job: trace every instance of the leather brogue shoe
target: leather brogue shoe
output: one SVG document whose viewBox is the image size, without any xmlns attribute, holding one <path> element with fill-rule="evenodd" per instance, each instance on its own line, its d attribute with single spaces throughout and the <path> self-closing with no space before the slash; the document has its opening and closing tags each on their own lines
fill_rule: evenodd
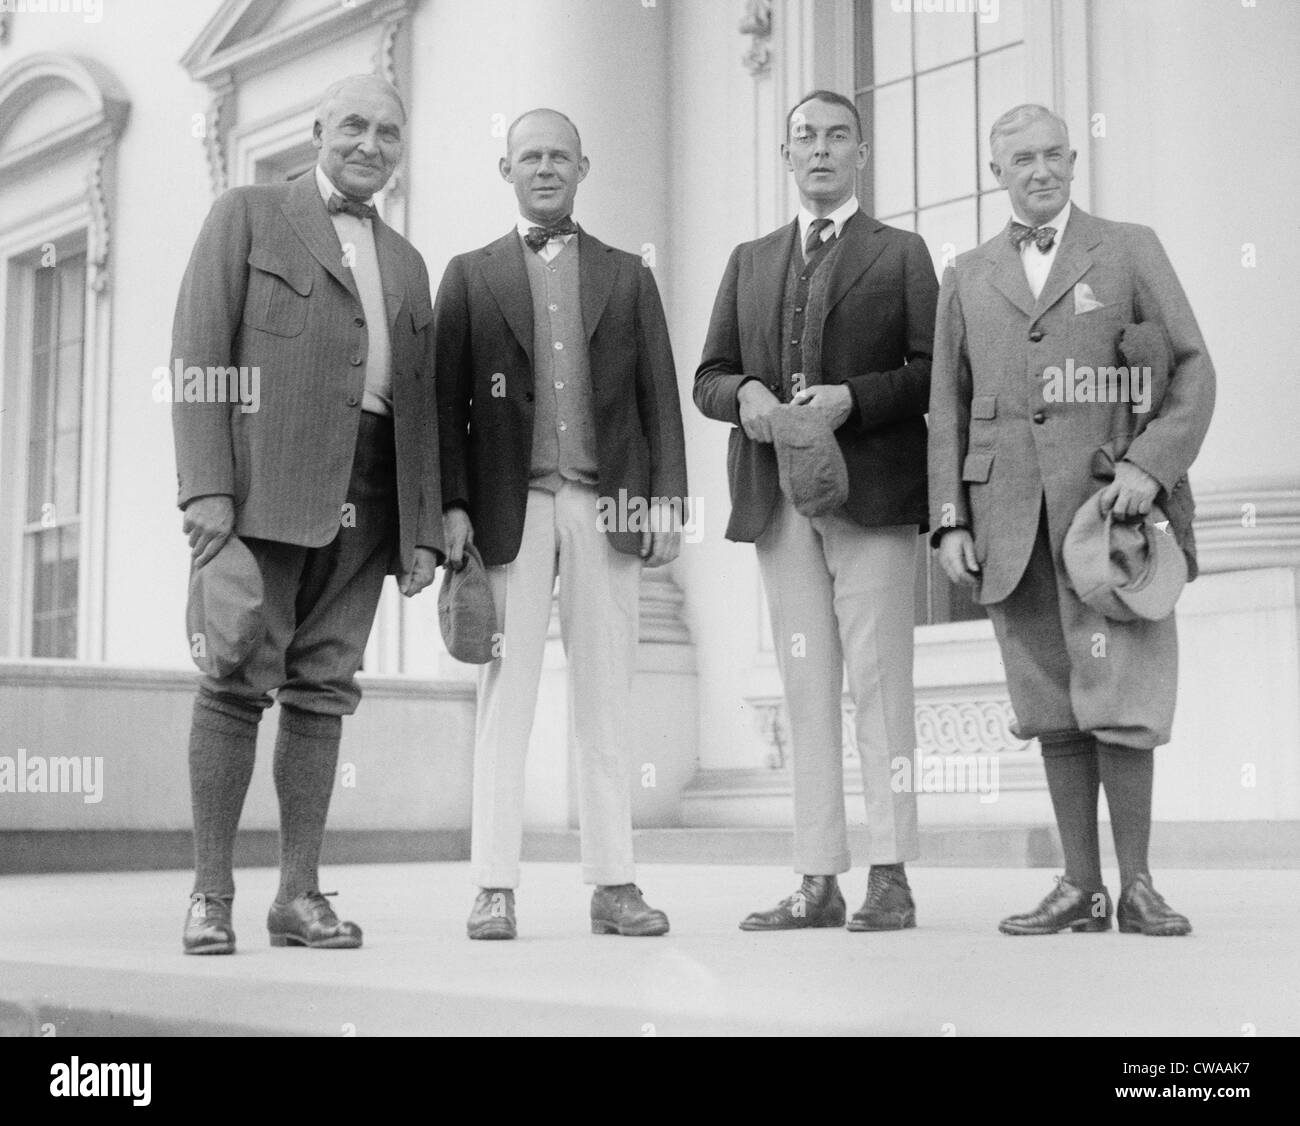
<svg viewBox="0 0 1300 1126">
<path fill-rule="evenodd" d="M 590 912 L 592 934 L 614 934 L 626 936 L 661 936 L 669 932 L 669 922 L 665 913 L 646 904 L 640 889 L 634 884 L 597 886 L 592 896 Z"/>
<path fill-rule="evenodd" d="M 1179 936 L 1189 934 L 1192 929 L 1189 919 L 1172 909 L 1154 888 L 1149 874 L 1143 873 L 1135 877 L 1131 884 L 1124 889 L 1118 902 L 1116 914 L 1119 930 L 1123 933 L 1139 933 L 1152 936 Z"/>
<path fill-rule="evenodd" d="M 517 936 L 515 913 L 514 892 L 508 888 L 482 888 L 477 896 L 467 923 L 467 931 L 469 939 L 492 940 L 513 940 Z"/>
<path fill-rule="evenodd" d="M 867 893 L 863 906 L 848 920 L 847 929 L 856 932 L 898 930 L 916 927 L 915 904 L 902 865 L 898 865 L 875 866 L 870 867 Z"/>
<path fill-rule="evenodd" d="M 325 896 L 337 894 L 312 890 L 300 894 L 287 904 L 276 901 L 272 904 L 267 921 L 271 945 L 276 947 L 295 946 L 330 949 L 356 948 L 362 946 L 362 931 L 354 922 L 340 921 Z"/>
<path fill-rule="evenodd" d="M 841 927 L 845 923 L 846 905 L 835 876 L 815 876 L 805 875 L 799 889 L 772 909 L 752 913 L 740 923 L 740 929 L 747 931 L 766 931 Z"/>
<path fill-rule="evenodd" d="M 1111 898 L 1104 886 L 1091 891 L 1077 887 L 1063 877 L 1057 877 L 1057 885 L 1032 912 L 1006 917 L 999 925 L 999 931 L 1009 935 L 1041 935 L 1054 934 L 1067 929 L 1078 932 L 1102 932 L 1110 929 L 1113 910 Z"/>
<path fill-rule="evenodd" d="M 190 898 L 190 904 L 183 933 L 183 949 L 185 954 L 233 954 L 235 950 L 235 934 L 231 923 L 232 897 L 214 896 L 195 892 Z"/>
</svg>

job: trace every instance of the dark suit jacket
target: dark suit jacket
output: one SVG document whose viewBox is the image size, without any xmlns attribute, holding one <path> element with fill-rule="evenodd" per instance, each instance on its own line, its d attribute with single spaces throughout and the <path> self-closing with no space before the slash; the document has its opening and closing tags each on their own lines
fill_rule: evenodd
<svg viewBox="0 0 1300 1126">
<path fill-rule="evenodd" d="M 919 236 L 883 225 L 860 211 L 845 224 L 840 237 L 843 243 L 829 285 L 822 334 L 821 383 L 848 385 L 856 408 L 835 434 L 847 465 L 850 487 L 844 513 L 863 526 L 925 525 L 927 511 L 925 414 L 928 404 L 931 351 L 938 284 L 927 248 Z M 694 381 L 694 401 L 706 416 L 732 424 L 727 460 L 732 507 L 726 538 L 752 543 L 766 527 L 779 492 L 778 466 L 773 445 L 752 441 L 740 427 L 737 391 L 751 375 L 770 386 L 781 384 L 782 305 L 790 256 L 799 252 L 797 222 L 733 251 L 717 296 L 702 359 Z"/>
<path fill-rule="evenodd" d="M 534 420 L 533 303 L 519 234 L 515 230 L 482 248 L 454 257 L 448 264 L 435 301 L 435 333 L 444 504 L 465 506 L 473 523 L 475 541 L 487 566 L 505 564 L 516 558 L 521 540 L 528 492 Z M 583 322 L 588 338 L 599 490 L 617 504 L 621 489 L 629 499 L 661 497 L 685 504 L 687 484 L 683 433 L 674 364 L 665 319 L 653 274 L 636 255 L 611 248 L 580 229 L 580 281 Z M 640 531 L 609 531 L 613 547 L 634 555 L 640 550 Z"/>
<path fill-rule="evenodd" d="M 1004 232 L 959 258 L 945 273 L 936 333 L 929 460 L 932 522 L 937 532 L 954 524 L 971 528 L 981 569 L 978 601 L 998 603 L 1014 592 L 1032 553 L 1044 497 L 1053 554 L 1058 563 L 1066 532 L 1080 505 L 1103 485 L 1092 474 L 1098 448 L 1134 430 L 1136 420 L 1129 402 L 1048 402 L 1043 376 L 1047 367 L 1085 366 L 1106 369 L 1125 365 L 1119 346 L 1125 325 L 1155 321 L 1168 336 L 1173 360 L 1163 401 L 1128 448 L 1125 458 L 1151 474 L 1162 486 L 1157 503 L 1175 491 L 1196 456 L 1209 425 L 1215 394 L 1215 372 L 1190 306 L 1156 234 L 1147 227 L 1098 219 L 1074 205 L 1051 271 L 1037 300 L 1031 295 L 1020 256 Z"/>
<path fill-rule="evenodd" d="M 260 409 L 247 414 L 231 404 L 175 402 L 172 409 L 181 506 L 202 495 L 225 494 L 234 497 L 237 535 L 311 547 L 327 545 L 339 531 L 357 437 L 368 340 L 361 300 L 312 173 L 289 183 L 234 188 L 217 199 L 200 233 L 182 283 L 173 325 L 172 362 L 197 367 L 257 366 L 260 377 Z M 389 569 L 409 570 L 417 544 L 442 553 L 441 509 L 428 273 L 417 250 L 378 218 L 372 224 L 388 314 L 391 343 L 399 518 L 399 554 Z"/>
</svg>

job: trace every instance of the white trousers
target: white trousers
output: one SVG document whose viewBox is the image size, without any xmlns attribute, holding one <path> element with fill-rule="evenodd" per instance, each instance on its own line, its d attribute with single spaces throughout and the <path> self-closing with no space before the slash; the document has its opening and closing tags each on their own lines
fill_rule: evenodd
<svg viewBox="0 0 1300 1126">
<path fill-rule="evenodd" d="M 634 883 L 629 750 L 626 729 L 637 640 L 640 558 L 615 551 L 597 525 L 597 489 L 565 480 L 557 494 L 534 488 L 529 491 L 521 548 L 513 563 L 487 568 L 502 637 L 501 656 L 480 668 L 474 765 L 471 874 L 479 887 L 517 888 L 523 824 L 525 758 L 533 723 L 554 590 L 558 573 L 560 627 L 567 663 L 569 754 L 577 770 L 583 880 L 591 884 Z"/>
<path fill-rule="evenodd" d="M 845 667 L 856 714 L 856 742 L 861 764 L 869 842 L 868 863 L 883 864 L 911 860 L 919 855 L 915 793 L 911 785 L 893 786 L 894 758 L 915 759 L 915 734 L 913 677 L 914 571 L 918 533 L 916 525 L 866 528 L 838 515 L 804 518 L 783 494 L 756 546 L 773 628 L 774 644 L 785 693 L 792 745 L 795 872 L 812 875 L 835 875 L 850 869 L 843 786 L 842 699 Z"/>
</svg>

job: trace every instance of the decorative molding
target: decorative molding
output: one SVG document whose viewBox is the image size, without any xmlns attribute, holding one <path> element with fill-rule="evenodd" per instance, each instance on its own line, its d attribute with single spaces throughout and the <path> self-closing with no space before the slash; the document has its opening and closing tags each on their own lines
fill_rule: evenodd
<svg viewBox="0 0 1300 1126">
<path fill-rule="evenodd" d="M 101 143 L 116 143 L 129 117 L 130 102 L 124 89 L 112 74 L 97 62 L 71 55 L 43 53 L 25 57 L 0 74 L 0 141 L 4 138 L 13 119 L 49 91 L 61 87 L 71 87 L 79 92 L 85 101 L 85 112 L 80 116 L 53 127 L 38 139 L 0 156 L 0 183 L 23 174 L 46 169 L 55 161 L 70 156 L 84 157 L 86 151 L 95 152 Z"/>
<path fill-rule="evenodd" d="M 1245 478 L 1199 486 L 1193 476 L 1192 487 L 1198 504 L 1194 525 L 1200 574 L 1208 574 L 1276 567 L 1300 567 L 1300 479 L 1295 476 L 1265 476 Z"/>
<path fill-rule="evenodd" d="M 226 150 L 227 118 L 234 92 L 234 81 L 227 74 L 222 83 L 214 86 L 206 118 L 203 140 L 209 168 L 210 180 L 214 197 L 222 194 L 229 186 L 229 168 Z"/>
<path fill-rule="evenodd" d="M 1014 735 L 1011 729 L 1016 717 L 1007 699 L 981 699 L 977 700 L 918 700 L 915 705 L 916 750 L 923 761 L 929 757 L 995 755 L 1025 751 L 1032 743 Z M 763 698 L 746 701 L 754 712 L 759 733 L 765 745 L 764 766 L 771 770 L 783 770 L 789 763 L 789 724 L 783 699 Z M 846 695 L 842 703 L 842 756 L 846 765 L 858 763 L 854 705 Z"/>
<path fill-rule="evenodd" d="M 108 284 L 108 267 L 111 233 L 109 210 L 105 185 L 107 163 L 111 157 L 114 145 L 112 141 L 106 140 L 101 142 L 87 176 L 87 191 L 91 213 L 91 220 L 87 235 L 87 255 L 89 286 L 95 294 L 103 294 Z"/>
<path fill-rule="evenodd" d="M 374 72 L 400 91 L 402 90 L 397 69 L 396 56 L 399 36 L 410 10 L 404 8 L 383 24 L 373 63 Z M 385 204 L 396 202 L 403 194 L 406 165 L 410 148 L 409 144 L 403 147 L 402 155 L 384 189 Z M 385 214 L 386 221 L 395 221 L 396 215 Z"/>
<path fill-rule="evenodd" d="M 285 27 L 265 31 L 280 5 L 266 0 L 226 0 L 180 60 L 194 80 L 210 85 L 220 82 L 226 74 L 241 79 L 276 68 L 293 59 L 312 52 L 328 44 L 410 11 L 420 0 L 351 0 L 347 3 L 325 3 L 320 10 Z M 242 39 L 227 42 L 242 24 L 248 32 Z M 247 18 L 256 7 L 266 13 L 254 22 Z"/>
<path fill-rule="evenodd" d="M 742 62 L 750 75 L 757 78 L 768 73 L 771 68 L 771 40 L 773 32 L 773 0 L 747 0 L 746 13 L 739 26 L 740 33 L 751 37 L 751 45 L 742 57 Z"/>
</svg>

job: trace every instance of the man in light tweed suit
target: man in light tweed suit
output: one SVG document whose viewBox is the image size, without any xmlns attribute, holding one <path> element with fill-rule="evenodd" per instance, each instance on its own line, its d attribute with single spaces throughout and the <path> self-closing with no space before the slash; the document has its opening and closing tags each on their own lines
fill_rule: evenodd
<svg viewBox="0 0 1300 1126">
<path fill-rule="evenodd" d="M 196 569 L 218 557 L 233 533 L 246 543 L 262 576 L 264 634 L 244 662 L 224 676 L 204 675 L 195 701 L 189 748 L 197 872 L 182 947 L 191 954 L 234 952 L 232 848 L 253 765 L 258 723 L 275 690 L 281 709 L 273 770 L 281 817 L 281 881 L 267 921 L 272 944 L 338 948 L 361 945 L 361 928 L 338 919 L 319 889 L 317 867 L 337 762 L 342 716 L 354 713 L 361 695 L 355 678 L 387 573 L 398 573 L 401 592 L 412 596 L 432 581 L 442 544 L 436 414 L 429 334 L 432 307 L 426 270 L 418 251 L 380 219 L 369 200 L 388 181 L 401 155 L 406 114 L 396 90 L 376 76 L 356 76 L 331 86 L 318 108 L 312 136 L 320 157 L 314 170 L 293 182 L 234 188 L 217 200 L 200 234 L 182 284 L 174 322 L 174 364 L 248 368 L 260 374 L 260 402 L 255 412 L 219 402 L 174 402 L 173 415 L 181 507 Z"/>
<path fill-rule="evenodd" d="M 1035 910 L 1003 920 L 1000 930 L 1016 935 L 1108 930 L 1116 913 L 1121 931 L 1158 935 L 1186 934 L 1191 926 L 1152 887 L 1147 861 L 1155 748 L 1169 741 L 1176 683 L 1177 647 L 1174 619 L 1115 621 L 1088 607 L 1072 589 L 1061 556 L 1066 533 L 1079 508 L 1103 486 L 1093 474 L 1100 446 L 1131 438 L 1100 501 L 1119 521 L 1143 517 L 1157 504 L 1169 514 L 1191 508 L 1184 478 L 1208 428 L 1214 397 L 1215 374 L 1192 311 L 1156 235 L 1147 227 L 1099 220 L 1070 203 L 1074 159 L 1063 120 L 1039 105 L 1008 110 L 991 128 L 992 171 L 1009 194 L 1014 221 L 986 244 L 958 258 L 943 279 L 937 321 L 930 405 L 929 475 L 932 539 L 951 580 L 972 586 L 989 611 L 1000 645 L 1020 736 L 1039 739 L 1065 858 L 1065 876 Z M 1087 376 L 1125 366 L 1119 343 L 1127 325 L 1151 324 L 1167 337 L 1172 359 L 1163 399 L 1140 428 L 1141 381 L 1086 386 Z M 1097 813 L 1099 788 L 1105 786 L 1122 881 L 1117 910 L 1101 880 Z M 1063 397 L 1057 378 L 1062 371 L 1077 373 L 1079 384 Z M 1195 563 L 1186 526 L 1179 535 L 1194 577 Z"/>
</svg>

